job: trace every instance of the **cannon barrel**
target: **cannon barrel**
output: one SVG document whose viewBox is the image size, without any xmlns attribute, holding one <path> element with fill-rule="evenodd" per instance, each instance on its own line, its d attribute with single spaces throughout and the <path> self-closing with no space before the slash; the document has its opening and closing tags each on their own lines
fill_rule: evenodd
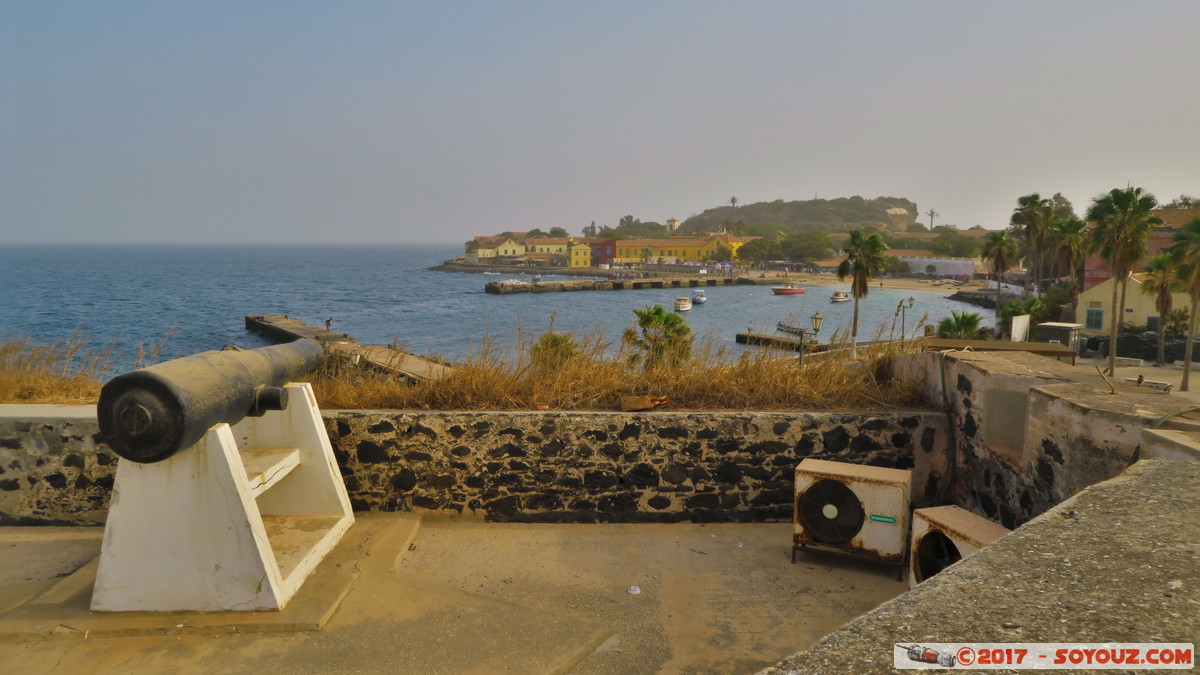
<svg viewBox="0 0 1200 675">
<path fill-rule="evenodd" d="M 199 441 L 210 427 L 221 422 L 234 424 L 248 416 L 286 408 L 287 397 L 282 385 L 319 367 L 324 359 L 323 348 L 317 341 L 307 339 L 285 344 L 249 350 L 202 352 L 117 376 L 103 386 L 97 410 L 101 436 L 120 457 L 142 463 L 162 461 Z"/>
</svg>

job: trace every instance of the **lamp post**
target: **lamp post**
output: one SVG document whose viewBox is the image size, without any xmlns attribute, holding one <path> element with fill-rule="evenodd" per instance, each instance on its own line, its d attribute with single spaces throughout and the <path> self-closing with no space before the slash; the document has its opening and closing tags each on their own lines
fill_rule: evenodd
<svg viewBox="0 0 1200 675">
<path fill-rule="evenodd" d="M 902 322 L 902 341 L 906 336 L 906 312 L 907 308 L 911 308 L 915 303 L 915 298 L 910 296 L 907 300 L 907 305 L 905 300 L 902 299 L 899 303 L 896 311 L 901 314 Z"/>
<path fill-rule="evenodd" d="M 818 311 L 810 318 L 812 327 L 812 333 L 814 337 L 819 333 L 824 318 Z M 800 329 L 800 344 L 798 365 L 802 367 L 807 332 L 802 326 Z"/>
</svg>

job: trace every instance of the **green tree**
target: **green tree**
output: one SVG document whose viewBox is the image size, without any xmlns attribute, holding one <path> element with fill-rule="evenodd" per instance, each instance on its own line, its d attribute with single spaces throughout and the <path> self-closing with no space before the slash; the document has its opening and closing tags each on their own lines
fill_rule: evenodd
<svg viewBox="0 0 1200 675">
<path fill-rule="evenodd" d="M 894 276 L 895 275 L 906 274 L 910 272 L 910 266 L 908 262 L 900 258 L 888 255 L 885 270 L 886 274 Z"/>
<path fill-rule="evenodd" d="M 934 218 L 940 214 L 938 213 L 931 207 L 929 211 L 925 214 L 930 218 L 930 227 L 932 230 L 933 226 Z"/>
<path fill-rule="evenodd" d="M 779 260 L 784 258 L 784 251 L 777 242 L 767 239 L 754 239 L 742 245 L 737 252 L 737 259 L 753 263 L 761 263 L 773 260 Z"/>
<path fill-rule="evenodd" d="M 554 238 L 565 238 L 569 237 L 569 233 L 565 229 L 561 227 L 553 227 L 548 231 L 548 236 Z"/>
<path fill-rule="evenodd" d="M 886 270 L 888 248 L 882 236 L 878 232 L 872 233 L 860 229 L 852 231 L 842 248 L 847 257 L 837 267 L 838 280 L 844 280 L 848 277 L 852 278 L 851 293 L 854 299 L 854 308 L 851 339 L 851 359 L 856 358 L 856 346 L 858 331 L 860 299 L 866 297 L 869 292 L 869 282 L 872 278 L 881 274 Z"/>
<path fill-rule="evenodd" d="M 731 250 L 723 244 L 719 244 L 705 256 L 705 261 L 722 262 L 732 260 L 733 254 Z"/>
<path fill-rule="evenodd" d="M 1072 203 L 1060 192 L 1054 194 L 1050 199 L 1051 219 L 1077 219 L 1078 217 L 1075 212 Z"/>
<path fill-rule="evenodd" d="M 635 326 L 625 329 L 621 340 L 633 350 L 629 357 L 629 364 L 634 365 L 641 364 L 643 368 L 650 369 L 660 364 L 677 365 L 687 359 L 690 355 L 693 339 L 692 330 L 680 314 L 666 310 L 660 304 L 645 308 L 633 310 L 637 318 Z"/>
<path fill-rule="evenodd" d="M 1012 333 L 1012 319 L 1017 316 L 1030 315 L 1031 333 L 1035 330 L 1036 324 L 1044 320 L 1048 314 L 1048 308 L 1042 298 L 1033 297 L 1023 300 L 1010 300 L 1001 311 L 996 329 L 997 335 Z"/>
<path fill-rule="evenodd" d="M 1082 281 L 1081 276 L 1089 245 L 1089 235 L 1086 223 L 1076 218 L 1056 218 L 1051 221 L 1046 241 L 1048 247 L 1067 267 L 1073 285 L 1072 294 L 1077 294 L 1082 287 Z"/>
<path fill-rule="evenodd" d="M 920 223 L 915 222 L 906 226 L 905 231 L 911 233 L 928 232 L 929 230 L 927 227 Z"/>
<path fill-rule="evenodd" d="M 1001 298 L 1002 276 L 1012 265 L 1017 255 L 1017 244 L 1005 231 L 990 232 L 986 237 L 981 256 L 990 264 L 997 284 L 995 309 L 997 326 L 999 326 L 999 320 L 1001 308 Z"/>
<path fill-rule="evenodd" d="M 1115 364 L 1119 323 L 1119 318 L 1124 315 L 1127 280 L 1133 265 L 1146 256 L 1146 241 L 1152 225 L 1162 224 L 1162 219 L 1151 215 L 1151 211 L 1156 207 L 1157 201 L 1153 195 L 1131 186 L 1124 189 L 1115 189 L 1094 199 L 1087 212 L 1087 220 L 1094 223 L 1092 234 L 1092 251 L 1098 251 L 1102 259 L 1108 263 L 1113 275 L 1108 366 L 1109 374 L 1115 372 Z M 1120 303 L 1118 306 L 1118 288 L 1120 292 Z"/>
<path fill-rule="evenodd" d="M 582 234 L 586 237 L 596 237 L 598 233 L 598 229 L 596 225 L 595 221 L 591 221 L 591 224 L 582 228 Z"/>
<path fill-rule="evenodd" d="M 571 335 L 552 331 L 547 331 L 539 336 L 538 340 L 530 348 L 531 363 L 535 368 L 545 371 L 551 371 L 573 361 L 579 360 L 581 356 L 577 342 Z"/>
<path fill-rule="evenodd" d="M 981 331 L 980 326 L 981 317 L 976 313 L 964 311 L 960 312 L 952 310 L 951 317 L 944 318 L 937 324 L 937 337 L 947 339 L 979 339 Z"/>
<path fill-rule="evenodd" d="M 829 252 L 831 245 L 827 236 L 817 232 L 804 232 L 790 235 L 783 239 L 779 244 L 786 258 L 792 261 L 808 263 L 826 257 Z"/>
<path fill-rule="evenodd" d="M 1194 354 L 1193 354 L 1200 314 L 1200 218 L 1194 218 L 1177 231 L 1172 238 L 1172 245 L 1168 250 L 1176 269 L 1181 285 L 1188 290 L 1190 303 L 1190 322 L 1185 350 L 1183 377 L 1181 383 L 1181 391 L 1189 391 L 1189 375 Z"/>
<path fill-rule="evenodd" d="M 1142 291 L 1146 294 L 1154 296 L 1155 307 L 1159 317 L 1158 328 L 1158 335 L 1159 341 L 1157 363 L 1161 366 L 1165 361 L 1165 336 L 1166 324 L 1170 317 L 1173 307 L 1173 293 L 1182 290 L 1179 282 L 1178 269 L 1167 252 L 1156 256 L 1149 261 L 1145 269 L 1148 276 L 1142 286 Z"/>
<path fill-rule="evenodd" d="M 468 241 L 464 243 L 465 252 L 469 253 L 477 251 L 479 248 L 479 242 L 474 239 Z"/>
<path fill-rule="evenodd" d="M 1189 209 L 1200 208 L 1200 200 L 1192 197 L 1186 194 L 1181 194 L 1180 196 L 1161 207 L 1165 209 Z"/>
<path fill-rule="evenodd" d="M 1039 193 L 1032 193 L 1018 198 L 1018 205 L 1014 210 L 1010 218 L 1010 224 L 1021 234 L 1025 247 L 1025 255 L 1027 263 L 1026 280 L 1024 296 L 1029 297 L 1031 293 L 1030 286 L 1031 281 L 1035 287 L 1040 288 L 1041 272 L 1039 261 L 1043 251 L 1046 232 L 1052 210 L 1051 201 L 1040 197 Z"/>
</svg>

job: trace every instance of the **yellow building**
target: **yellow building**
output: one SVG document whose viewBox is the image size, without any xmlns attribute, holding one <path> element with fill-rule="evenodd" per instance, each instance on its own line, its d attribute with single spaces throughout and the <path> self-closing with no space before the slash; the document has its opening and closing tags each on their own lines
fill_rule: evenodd
<svg viewBox="0 0 1200 675">
<path fill-rule="evenodd" d="M 592 265 L 591 256 L 592 252 L 590 244 L 585 242 L 574 242 L 569 245 L 570 261 L 570 267 L 589 267 Z"/>
<path fill-rule="evenodd" d="M 645 261 L 654 262 L 661 258 L 666 263 L 703 261 L 723 246 L 736 258 L 738 249 L 745 243 L 760 237 L 741 237 L 725 234 L 710 234 L 702 236 L 684 236 L 661 239 L 626 239 L 617 241 L 614 262 L 621 264 L 633 264 Z"/>
<path fill-rule="evenodd" d="M 566 238 L 536 237 L 531 237 L 526 240 L 525 244 L 527 252 L 536 253 L 549 253 L 566 255 L 573 240 Z"/>
<path fill-rule="evenodd" d="M 1106 334 L 1109 330 L 1111 313 L 1113 280 L 1109 279 L 1079 294 L 1076 307 L 1076 322 L 1084 325 L 1081 333 L 1086 334 Z M 1143 291 L 1148 274 L 1134 274 L 1129 277 L 1126 292 L 1125 313 L 1120 322 L 1140 326 L 1146 326 L 1148 330 L 1157 331 L 1160 320 L 1153 295 Z M 1190 308 L 1190 299 L 1185 292 L 1172 293 L 1173 310 Z"/>
</svg>

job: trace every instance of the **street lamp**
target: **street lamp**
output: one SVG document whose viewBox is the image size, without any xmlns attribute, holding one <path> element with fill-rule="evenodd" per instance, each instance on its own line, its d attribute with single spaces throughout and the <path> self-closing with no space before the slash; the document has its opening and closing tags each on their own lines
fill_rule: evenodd
<svg viewBox="0 0 1200 675">
<path fill-rule="evenodd" d="M 818 334 L 823 322 L 824 318 L 818 311 L 810 318 L 812 327 L 812 333 L 814 337 Z M 800 344 L 798 365 L 802 367 L 807 332 L 802 326 L 800 329 Z"/>
<path fill-rule="evenodd" d="M 907 308 L 912 308 L 915 302 L 915 298 L 910 296 L 907 300 L 907 305 L 905 300 L 902 299 L 899 303 L 896 312 L 901 314 L 902 322 L 902 340 L 905 339 L 906 327 L 906 312 Z"/>
</svg>

